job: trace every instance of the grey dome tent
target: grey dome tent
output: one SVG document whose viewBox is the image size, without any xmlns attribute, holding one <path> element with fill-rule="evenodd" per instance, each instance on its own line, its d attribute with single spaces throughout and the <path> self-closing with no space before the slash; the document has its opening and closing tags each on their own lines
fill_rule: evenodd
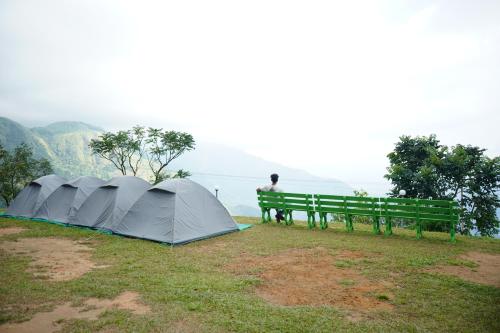
<svg viewBox="0 0 500 333">
<path fill-rule="evenodd" d="M 66 182 L 66 179 L 53 174 L 51 175 L 43 176 L 33 181 L 18 194 L 6 211 L 6 215 L 31 218 L 36 213 L 44 201 L 61 185 Z"/>
<path fill-rule="evenodd" d="M 237 225 L 223 205 L 206 189 L 200 185 L 188 179 L 174 179 L 164 181 L 152 187 L 142 195 L 128 211 L 121 221 L 112 229 L 113 233 L 173 244 L 179 244 L 223 234 L 239 230 Z"/>
<path fill-rule="evenodd" d="M 132 176 L 119 176 L 113 178 L 93 192 L 84 202 L 75 214 L 68 217 L 68 223 L 72 225 L 84 226 L 101 229 L 112 230 L 112 226 L 121 220 L 128 210 L 143 193 L 151 187 L 149 183 L 142 179 Z"/>
<path fill-rule="evenodd" d="M 69 182 L 64 183 L 51 194 L 42 204 L 38 211 L 34 214 L 33 218 L 42 219 L 66 223 L 70 215 L 75 215 L 77 211 L 90 194 L 106 182 L 98 178 L 85 176 L 77 178 Z"/>
</svg>

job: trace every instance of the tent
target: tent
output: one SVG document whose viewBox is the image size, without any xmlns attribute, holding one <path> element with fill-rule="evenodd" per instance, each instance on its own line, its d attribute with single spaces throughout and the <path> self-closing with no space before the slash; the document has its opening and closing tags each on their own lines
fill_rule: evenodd
<svg viewBox="0 0 500 333">
<path fill-rule="evenodd" d="M 141 195 L 152 186 L 144 180 L 133 176 L 119 176 L 113 178 L 95 190 L 83 203 L 75 214 L 70 216 L 67 221 L 70 224 L 108 230 L 112 230 L 112 226 L 119 222 L 128 210 Z"/>
<path fill-rule="evenodd" d="M 43 176 L 33 181 L 18 194 L 6 211 L 6 215 L 31 218 L 36 213 L 44 201 L 61 185 L 66 182 L 66 179 L 53 174 L 51 175 Z"/>
<path fill-rule="evenodd" d="M 164 181 L 152 187 L 141 196 L 128 211 L 121 221 L 112 229 L 113 233 L 173 244 L 180 244 L 239 230 L 237 225 L 223 205 L 206 189 L 197 183 L 187 179 L 173 179 Z"/>
<path fill-rule="evenodd" d="M 42 204 L 38 211 L 34 214 L 33 218 L 43 219 L 53 221 L 61 222 L 65 223 L 70 215 L 75 215 L 77 211 L 90 194 L 100 186 L 106 182 L 96 177 L 80 177 L 68 182 L 64 183 L 51 194 Z"/>
</svg>

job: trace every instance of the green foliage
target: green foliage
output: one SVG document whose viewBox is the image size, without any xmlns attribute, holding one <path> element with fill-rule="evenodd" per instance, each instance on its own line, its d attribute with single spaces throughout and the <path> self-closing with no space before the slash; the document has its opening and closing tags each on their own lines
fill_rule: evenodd
<svg viewBox="0 0 500 333">
<path fill-rule="evenodd" d="M 156 184 L 166 179 L 173 178 L 184 178 L 190 176 L 189 172 L 182 170 L 177 171 L 174 175 L 167 171 L 167 167 L 172 161 L 180 156 L 185 152 L 194 149 L 195 142 L 192 136 L 187 133 L 172 131 L 164 131 L 161 129 L 150 128 L 146 131 L 144 127 L 136 126 L 132 130 L 120 131 L 115 133 L 109 132 L 105 132 L 96 139 L 92 139 L 89 145 L 93 153 L 105 159 L 110 162 L 125 176 L 129 170 L 135 177 L 139 170 L 143 157 L 147 155 L 148 163 L 152 176 L 151 181 Z"/>
<path fill-rule="evenodd" d="M 475 226 L 482 235 L 493 236 L 499 226 L 499 222 L 496 214 L 496 210 L 500 205 L 497 193 L 498 193 L 500 180 L 500 157 L 496 157 L 492 159 L 484 156 L 479 156 L 474 159 L 473 164 L 469 172 L 465 174 L 463 182 L 464 185 L 460 187 L 459 196 L 460 203 L 463 210 L 463 214 L 460 227 L 464 233 L 469 233 L 472 229 Z"/>
<path fill-rule="evenodd" d="M 175 159 L 182 155 L 183 153 L 194 149 L 195 143 L 192 135 L 184 132 L 168 131 L 164 131 L 161 129 L 149 128 L 146 141 L 148 145 L 148 159 L 150 168 L 153 175 L 153 183 L 156 184 L 164 180 L 166 167 Z M 182 178 L 190 175 L 181 170 L 176 174 Z"/>
<path fill-rule="evenodd" d="M 174 178 L 186 178 L 191 176 L 191 173 L 188 171 L 181 169 L 179 170 L 175 173 Z"/>
<path fill-rule="evenodd" d="M 431 135 L 428 137 L 418 137 L 402 136 L 396 145 L 394 151 L 387 155 L 391 164 L 388 169 L 388 173 L 384 176 L 394 184 L 390 194 L 395 197 L 398 196 L 400 190 L 405 190 L 408 197 L 417 198 L 443 198 L 441 183 L 439 178 L 438 167 L 444 157 L 445 153 L 444 147 L 440 145 L 435 135 Z"/>
<path fill-rule="evenodd" d="M 485 150 L 474 146 L 457 145 L 450 148 L 440 144 L 435 135 L 418 137 L 402 136 L 392 152 L 388 156 L 390 164 L 388 173 L 384 176 L 394 184 L 389 195 L 397 196 L 400 190 L 404 189 L 409 197 L 456 200 L 460 203 L 461 215 L 459 227 L 459 231 L 464 234 L 470 234 L 475 227 L 482 235 L 491 236 L 495 234 L 499 225 L 499 221 L 496 215 L 496 209 L 500 207 L 500 203 L 497 194 L 500 188 L 500 157 L 490 158 L 484 154 Z M 440 223 L 426 222 L 427 230 L 447 230 L 447 226 Z"/>
<path fill-rule="evenodd" d="M 358 189 L 360 190 L 354 190 L 353 192 L 356 197 L 368 197 L 368 192 L 363 189 Z"/>
<path fill-rule="evenodd" d="M 37 159 L 33 157 L 33 151 L 31 147 L 25 144 L 22 144 L 17 147 L 11 153 L 0 144 L 0 195 L 7 206 L 30 181 L 53 172 L 50 162 L 44 158 Z"/>
<path fill-rule="evenodd" d="M 153 176 L 150 181 L 154 184 L 156 184 L 168 179 L 185 178 L 191 176 L 191 173 L 187 171 L 181 169 L 174 173 L 168 173 L 163 171 L 157 176 Z"/>
<path fill-rule="evenodd" d="M 130 170 L 134 176 L 137 174 L 141 160 L 144 154 L 145 131 L 143 127 L 137 126 L 131 130 L 123 131 L 118 131 L 117 133 L 105 132 L 96 139 L 92 139 L 89 145 L 93 153 L 111 162 L 123 175 L 127 175 L 127 170 Z"/>
</svg>

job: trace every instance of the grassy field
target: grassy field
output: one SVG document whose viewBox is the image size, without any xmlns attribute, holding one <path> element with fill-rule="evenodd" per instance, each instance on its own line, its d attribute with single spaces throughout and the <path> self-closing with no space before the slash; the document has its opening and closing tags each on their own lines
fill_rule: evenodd
<svg viewBox="0 0 500 333">
<path fill-rule="evenodd" d="M 37 312 L 51 310 L 55 305 L 70 301 L 78 304 L 88 297 L 112 298 L 124 291 L 136 291 L 151 309 L 148 315 L 132 315 L 124 310 L 115 309 L 107 311 L 96 320 L 69 320 L 64 322 L 63 332 L 146 332 L 150 331 L 209 332 L 330 332 L 334 331 L 357 332 L 500 332 L 500 289 L 463 280 L 456 277 L 429 272 L 429 268 L 444 265 L 466 266 L 474 269 L 474 263 L 456 258 L 461 254 L 472 251 L 500 254 L 500 240 L 459 237 L 456 244 L 449 244 L 447 234 L 426 232 L 423 240 L 415 240 L 413 231 L 395 229 L 395 235 L 388 237 L 372 235 L 371 226 L 355 225 L 355 233 L 346 233 L 342 225 L 337 224 L 326 230 L 309 230 L 303 225 L 286 226 L 273 224 L 263 225 L 253 218 L 236 218 L 239 223 L 250 223 L 255 225 L 248 230 L 173 248 L 153 242 L 102 234 L 90 230 L 64 227 L 47 223 L 0 218 L 0 227 L 22 227 L 28 229 L 20 233 L 1 236 L 0 243 L 29 237 L 57 237 L 84 241 L 94 248 L 92 259 L 97 264 L 109 267 L 93 270 L 79 278 L 70 281 L 56 282 L 37 277 L 28 271 L 30 256 L 16 255 L 0 250 L 0 324 L 28 320 Z M 357 320 L 350 319 L 350 313 L 357 310 L 334 305 L 314 306 L 303 305 L 285 306 L 269 302 L 260 297 L 255 291 L 265 283 L 259 270 L 239 274 L 228 268 L 246 257 L 267 259 L 285 253 L 291 249 L 303 250 L 320 248 L 332 255 L 341 251 L 355 251 L 364 255 L 360 260 L 339 260 L 335 262 L 337 268 L 355 270 L 365 279 L 376 282 L 387 281 L 389 286 L 384 294 L 371 295 L 391 307 L 384 310 L 373 311 Z M 357 281 L 345 281 L 344 287 L 349 288 Z"/>
</svg>

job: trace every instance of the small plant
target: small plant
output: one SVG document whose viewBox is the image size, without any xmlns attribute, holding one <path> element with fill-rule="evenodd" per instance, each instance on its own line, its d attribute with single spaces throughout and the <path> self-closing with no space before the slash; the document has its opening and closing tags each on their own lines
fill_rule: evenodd
<svg viewBox="0 0 500 333">
<path fill-rule="evenodd" d="M 201 303 L 197 302 L 192 302 L 187 305 L 187 309 L 190 311 L 196 311 L 200 310 L 202 306 L 201 307 Z"/>
<path fill-rule="evenodd" d="M 340 281 L 339 284 L 343 286 L 351 286 L 355 284 L 355 281 L 350 279 L 344 279 Z"/>
<path fill-rule="evenodd" d="M 355 264 L 351 261 L 347 260 L 338 260 L 335 262 L 335 266 L 339 268 L 348 268 L 353 266 Z"/>
<path fill-rule="evenodd" d="M 375 296 L 377 297 L 376 298 L 381 301 L 386 301 L 390 300 L 389 296 L 388 296 L 385 294 L 379 294 Z"/>
</svg>

